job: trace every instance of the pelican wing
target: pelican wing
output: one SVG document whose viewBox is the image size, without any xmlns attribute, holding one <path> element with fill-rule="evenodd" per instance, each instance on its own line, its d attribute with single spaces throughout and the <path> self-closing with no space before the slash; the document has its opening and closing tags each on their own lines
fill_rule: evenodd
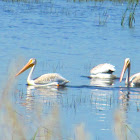
<svg viewBox="0 0 140 140">
<path fill-rule="evenodd" d="M 132 83 L 136 85 L 136 84 L 140 84 L 140 73 L 137 73 L 133 75 L 130 77 L 130 83 Z"/>
<path fill-rule="evenodd" d="M 34 78 L 34 83 L 37 84 L 48 84 L 55 83 L 56 85 L 56 83 L 60 85 L 63 85 L 69 82 L 69 81 L 64 78 L 58 74 L 56 73 L 50 73 L 42 75 L 41 76 L 35 79 Z"/>
<path fill-rule="evenodd" d="M 100 64 L 91 69 L 90 73 L 92 74 L 105 73 L 110 73 L 110 74 L 114 72 L 115 70 L 115 66 L 112 65 L 107 63 L 103 63 L 105 64 Z"/>
</svg>

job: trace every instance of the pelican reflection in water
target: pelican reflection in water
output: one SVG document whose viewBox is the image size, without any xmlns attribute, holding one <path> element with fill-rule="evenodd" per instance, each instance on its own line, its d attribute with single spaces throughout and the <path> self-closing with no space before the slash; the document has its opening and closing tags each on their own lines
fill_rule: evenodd
<svg viewBox="0 0 140 140">
<path fill-rule="evenodd" d="M 28 62 L 16 75 L 17 76 L 19 75 L 29 68 L 31 68 L 31 69 L 27 78 L 27 81 L 28 85 L 39 86 L 62 86 L 69 82 L 68 80 L 64 78 L 60 75 L 56 73 L 50 73 L 42 75 L 39 77 L 32 80 L 32 74 L 35 68 L 36 64 L 37 63 L 35 58 L 31 58 Z"/>
<path fill-rule="evenodd" d="M 140 86 L 140 73 L 137 73 L 133 75 L 130 77 L 130 67 L 131 69 L 130 64 L 131 66 L 130 59 L 128 58 L 126 58 L 124 62 L 124 64 L 121 74 L 120 78 L 120 82 L 121 82 L 123 77 L 126 70 L 127 69 L 128 69 L 128 73 L 126 78 L 125 83 L 127 86 L 132 86 L 130 87 L 136 86 Z"/>
<path fill-rule="evenodd" d="M 111 87 L 114 83 L 114 79 L 105 79 L 93 78 L 95 79 L 91 78 L 90 81 L 90 85 L 93 86 L 107 87 Z"/>
</svg>

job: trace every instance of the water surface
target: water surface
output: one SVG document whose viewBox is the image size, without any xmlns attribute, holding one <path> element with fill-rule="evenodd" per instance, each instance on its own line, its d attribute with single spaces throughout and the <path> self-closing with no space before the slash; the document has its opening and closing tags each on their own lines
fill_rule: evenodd
<svg viewBox="0 0 140 140">
<path fill-rule="evenodd" d="M 80 3 L 69 2 L 62 0 L 58 1 L 48 1 L 36 3 L 13 2 L 6 2 L 0 1 L 0 24 L 0 40 L 1 48 L 0 46 L 1 69 L 0 73 L 2 81 L 7 78 L 7 75 L 11 61 L 18 62 L 17 59 L 24 58 L 21 65 L 19 65 L 18 70 L 31 58 L 37 58 L 37 65 L 34 74 L 34 78 L 44 73 L 55 72 L 59 73 L 71 82 L 64 88 L 37 88 L 26 86 L 26 79 L 29 71 L 27 71 L 18 77 L 16 90 L 12 95 L 12 103 L 18 115 L 18 117 L 27 129 L 26 135 L 27 139 L 31 139 L 44 120 L 40 124 L 38 122 L 48 116 L 52 108 L 58 107 L 61 127 L 61 139 L 75 139 L 74 131 L 78 125 L 83 124 L 86 132 L 88 133 L 91 139 L 103 139 L 101 140 L 115 139 L 114 128 L 113 129 L 114 120 L 113 116 L 117 108 L 124 111 L 126 115 L 127 122 L 134 130 L 137 133 L 139 129 L 140 121 L 139 117 L 140 89 L 138 88 L 125 89 L 124 81 L 119 83 L 119 77 L 123 66 L 124 60 L 128 56 L 131 60 L 131 74 L 138 72 L 140 68 L 139 61 L 140 20 L 139 15 L 140 11 L 139 7 L 137 7 L 135 27 L 129 28 L 126 24 L 123 28 L 120 24 L 122 15 L 126 7 L 127 3 L 121 3 L 103 2 L 105 3 L 95 2 Z M 116 70 L 115 74 L 118 78 L 110 84 L 106 84 L 97 81 L 98 85 L 94 82 L 97 82 L 88 78 L 90 69 L 98 64 L 107 62 L 116 66 Z M 40 114 L 40 118 L 35 114 Z M 36 135 L 38 139 L 41 135 Z M 107 18 L 105 22 L 103 20 Z"/>
</svg>

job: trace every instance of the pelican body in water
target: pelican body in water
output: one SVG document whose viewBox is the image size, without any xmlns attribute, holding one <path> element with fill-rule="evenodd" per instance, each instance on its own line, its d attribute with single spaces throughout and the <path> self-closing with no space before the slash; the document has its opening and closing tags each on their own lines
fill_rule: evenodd
<svg viewBox="0 0 140 140">
<path fill-rule="evenodd" d="M 131 63 L 130 65 L 130 59 L 128 58 L 126 58 L 124 62 L 124 64 L 121 74 L 120 78 L 120 82 L 121 82 L 123 77 L 126 70 L 127 68 L 128 70 L 128 74 L 126 78 L 125 83 L 127 86 L 132 86 L 130 87 L 136 86 L 140 86 L 140 73 L 137 73 L 133 75 L 130 77 L 130 67 Z"/>
<path fill-rule="evenodd" d="M 116 76 L 112 74 L 115 70 L 115 66 L 112 65 L 107 63 L 103 63 L 105 64 L 100 64 L 94 67 L 90 70 L 90 75 L 91 73 L 90 77 L 92 78 L 96 78 L 109 79 L 115 79 L 116 77 Z"/>
<path fill-rule="evenodd" d="M 57 86 L 55 85 L 59 86 L 62 86 L 69 82 L 69 81 L 64 78 L 58 74 L 56 73 L 50 73 L 42 75 L 39 77 L 32 80 L 32 74 L 35 68 L 37 62 L 35 58 L 31 58 L 28 62 L 16 75 L 17 76 L 19 75 L 29 68 L 31 68 L 31 69 L 27 78 L 27 81 L 28 85 L 32 85 L 37 86 L 35 85 L 40 86 L 50 86 L 48 85 Z"/>
</svg>

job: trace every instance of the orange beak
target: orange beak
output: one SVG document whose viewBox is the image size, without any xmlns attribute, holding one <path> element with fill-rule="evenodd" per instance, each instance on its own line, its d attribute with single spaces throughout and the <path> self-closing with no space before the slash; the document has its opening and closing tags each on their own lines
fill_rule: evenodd
<svg viewBox="0 0 140 140">
<path fill-rule="evenodd" d="M 33 65 L 31 60 L 19 71 L 16 75 L 16 76 L 20 75 L 22 73 L 34 65 L 34 63 Z"/>
<path fill-rule="evenodd" d="M 129 63 L 125 62 L 122 70 L 120 78 L 120 82 L 121 82 L 125 72 L 129 65 Z"/>
</svg>

